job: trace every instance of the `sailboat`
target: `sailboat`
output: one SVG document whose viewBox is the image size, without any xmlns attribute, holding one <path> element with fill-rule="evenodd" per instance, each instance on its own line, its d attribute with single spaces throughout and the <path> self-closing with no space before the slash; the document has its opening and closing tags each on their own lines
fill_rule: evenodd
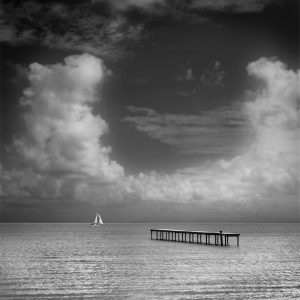
<svg viewBox="0 0 300 300">
<path fill-rule="evenodd" d="M 99 213 L 98 211 L 97 213 L 94 221 L 95 222 L 90 225 L 95 226 L 99 226 L 103 224 L 103 222 Z"/>
</svg>

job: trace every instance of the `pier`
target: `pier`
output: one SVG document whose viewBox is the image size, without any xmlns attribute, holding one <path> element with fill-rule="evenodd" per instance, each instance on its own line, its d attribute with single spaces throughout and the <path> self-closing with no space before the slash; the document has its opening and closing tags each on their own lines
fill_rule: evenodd
<svg viewBox="0 0 300 300">
<path fill-rule="evenodd" d="M 239 247 L 239 239 L 240 233 L 231 233 L 219 231 L 219 232 L 195 231 L 190 231 L 170 229 L 150 229 L 151 235 L 151 240 L 155 239 L 156 240 L 168 241 L 177 242 L 191 243 L 220 246 L 229 246 L 229 237 L 236 237 L 236 243 Z"/>
</svg>

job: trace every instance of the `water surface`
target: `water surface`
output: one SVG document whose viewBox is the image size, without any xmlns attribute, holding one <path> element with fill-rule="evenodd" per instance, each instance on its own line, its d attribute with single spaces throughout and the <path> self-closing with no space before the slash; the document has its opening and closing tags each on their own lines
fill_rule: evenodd
<svg viewBox="0 0 300 300">
<path fill-rule="evenodd" d="M 1 223 L 0 228 L 0 299 L 173 299 L 300 299 L 300 224 L 106 224 L 101 227 L 93 227 L 88 224 L 33 224 Z M 191 230 L 225 231 L 241 233 L 240 247 L 236 247 L 234 238 L 229 247 L 212 246 L 151 240 L 149 228 L 173 228 Z"/>
</svg>

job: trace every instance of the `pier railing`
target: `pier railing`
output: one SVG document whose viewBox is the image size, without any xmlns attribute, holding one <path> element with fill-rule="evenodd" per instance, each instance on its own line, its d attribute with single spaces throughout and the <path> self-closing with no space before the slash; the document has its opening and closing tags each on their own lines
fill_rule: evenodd
<svg viewBox="0 0 300 300">
<path fill-rule="evenodd" d="M 231 233 L 219 231 L 220 232 L 196 231 L 177 230 L 173 229 L 150 229 L 151 235 L 151 240 L 155 239 L 158 240 L 178 242 L 191 243 L 195 243 L 199 244 L 227 246 L 229 245 L 229 237 L 236 237 L 237 246 L 239 246 L 239 239 L 240 233 Z"/>
</svg>

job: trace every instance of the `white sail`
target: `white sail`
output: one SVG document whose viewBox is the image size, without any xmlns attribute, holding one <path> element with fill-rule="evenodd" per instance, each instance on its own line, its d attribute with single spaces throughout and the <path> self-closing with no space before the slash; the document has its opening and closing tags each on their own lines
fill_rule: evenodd
<svg viewBox="0 0 300 300">
<path fill-rule="evenodd" d="M 94 224 L 97 224 L 98 223 L 98 219 L 97 216 L 98 218 L 97 213 L 94 221 Z"/>
<path fill-rule="evenodd" d="M 95 217 L 94 223 L 91 224 L 93 225 L 102 225 L 103 223 L 102 219 L 99 213 L 97 211 L 97 213 Z"/>
<path fill-rule="evenodd" d="M 97 219 L 98 217 L 97 223 L 99 224 L 103 224 L 102 218 L 101 217 L 99 213 L 97 213 Z"/>
</svg>

